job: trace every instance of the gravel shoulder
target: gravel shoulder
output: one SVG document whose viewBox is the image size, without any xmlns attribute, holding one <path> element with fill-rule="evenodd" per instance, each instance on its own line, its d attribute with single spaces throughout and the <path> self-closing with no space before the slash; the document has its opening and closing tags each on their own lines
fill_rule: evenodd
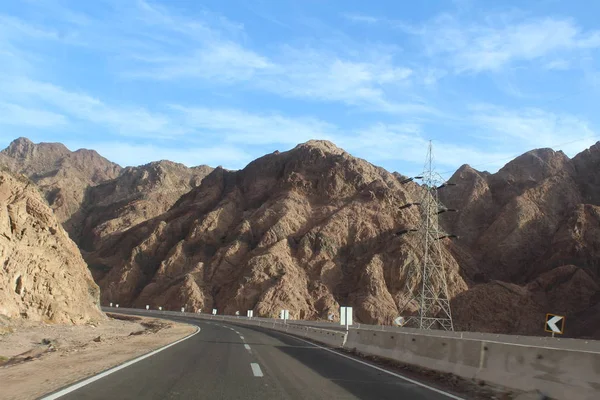
<svg viewBox="0 0 600 400">
<path fill-rule="evenodd" d="M 196 328 L 190 325 L 144 317 L 138 317 L 113 314 L 107 314 L 110 318 L 105 322 L 80 326 L 50 325 L 25 323 L 0 330 L 0 376 L 2 399 L 36 399 L 43 395 L 103 371 L 180 339 L 194 332 Z"/>
</svg>

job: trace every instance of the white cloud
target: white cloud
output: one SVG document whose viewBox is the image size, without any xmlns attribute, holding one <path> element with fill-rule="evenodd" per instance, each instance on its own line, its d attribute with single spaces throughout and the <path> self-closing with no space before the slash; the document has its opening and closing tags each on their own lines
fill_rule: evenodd
<svg viewBox="0 0 600 400">
<path fill-rule="evenodd" d="M 70 91 L 53 84 L 22 78 L 10 80 L 0 79 L 0 92 L 6 97 L 4 101 L 11 99 L 19 99 L 27 103 L 34 103 L 40 108 L 54 108 L 74 119 L 80 120 L 106 126 L 116 133 L 127 136 L 138 136 L 169 137 L 183 133 L 181 126 L 171 121 L 167 116 L 156 113 L 152 113 L 141 107 L 124 107 L 109 105 L 100 100 L 85 93 Z"/>
<path fill-rule="evenodd" d="M 353 134 L 339 138 L 339 145 L 354 154 L 369 160 L 378 160 L 378 162 L 386 162 L 392 160 L 399 160 L 420 165 L 424 164 L 428 141 L 424 136 L 420 126 L 415 124 L 376 124 Z M 453 170 L 466 163 L 479 164 L 492 161 L 490 168 L 500 168 L 504 163 L 503 161 L 513 154 L 500 150 L 496 151 L 490 148 L 485 150 L 474 146 L 463 146 L 436 140 L 434 144 L 434 152 L 435 160 L 438 170 L 445 169 Z"/>
<path fill-rule="evenodd" d="M 312 139 L 331 139 L 336 133 L 336 127 L 323 121 L 313 118 L 291 118 L 276 114 L 255 114 L 233 109 L 218 109 L 199 107 L 186 107 L 175 105 L 171 108 L 178 113 L 177 118 L 183 121 L 186 126 L 197 131 L 211 134 L 222 139 L 227 143 L 232 143 L 249 145 L 278 144 L 292 145 Z"/>
<path fill-rule="evenodd" d="M 15 104 L 0 102 L 0 125 L 33 127 L 38 128 L 47 128 L 63 126 L 68 123 L 68 119 L 63 115 L 45 110 L 42 109 L 28 108 Z"/>
<path fill-rule="evenodd" d="M 423 40 L 428 55 L 448 57 L 456 72 L 469 72 L 496 71 L 515 62 L 530 61 L 566 52 L 600 47 L 600 31 L 584 31 L 570 19 L 561 19 L 548 17 L 516 21 L 512 18 L 489 18 L 483 23 L 468 23 L 461 21 L 450 15 L 444 13 L 420 28 L 408 27 L 407 32 L 419 35 Z"/>
<path fill-rule="evenodd" d="M 201 12 L 194 15 L 183 15 L 170 8 L 141 0 L 134 3 L 111 2 L 102 20 L 70 12 L 59 5 L 56 11 L 45 1 L 47 13 L 51 13 L 55 25 L 61 26 L 59 35 L 56 28 L 39 27 L 11 17 L 6 29 L 10 32 L 10 38 L 21 37 L 24 31 L 29 39 L 52 40 L 63 45 L 76 45 L 109 56 L 109 65 L 120 78 L 179 82 L 192 86 L 199 83 L 203 86 L 230 86 L 244 84 L 241 88 L 264 91 L 286 98 L 296 98 L 310 101 L 340 103 L 357 107 L 367 111 L 391 113 L 421 113 L 432 112 L 432 107 L 424 102 L 411 100 L 409 90 L 412 81 L 432 85 L 437 78 L 435 74 L 416 78 L 413 69 L 397 64 L 394 59 L 398 49 L 378 44 L 362 44 L 344 37 L 344 45 L 325 42 L 304 47 L 298 45 L 272 47 L 269 55 L 258 52 L 249 45 L 243 26 L 216 14 Z M 42 60 L 33 60 L 29 64 L 34 66 L 43 64 Z M 39 54 L 33 51 L 26 54 Z"/>
<path fill-rule="evenodd" d="M 550 61 L 544 65 L 544 69 L 545 68 L 549 70 L 568 70 L 571 68 L 571 64 L 572 63 L 567 60 L 563 59 L 557 59 Z"/>
<path fill-rule="evenodd" d="M 557 150 L 561 149 L 571 157 L 585 147 L 589 147 L 597 141 L 599 135 L 590 127 L 589 122 L 581 118 L 567 114 L 557 114 L 534 108 L 513 110 L 487 105 L 472 106 L 473 115 L 471 119 L 479 134 L 489 141 L 497 143 L 504 143 L 505 147 L 514 149 L 514 151 L 526 151 L 534 148 L 551 147 Z"/>
<path fill-rule="evenodd" d="M 376 23 L 380 21 L 380 19 L 376 17 L 362 14 L 350 13 L 345 13 L 341 15 L 346 19 L 353 22 L 372 24 Z"/>
</svg>

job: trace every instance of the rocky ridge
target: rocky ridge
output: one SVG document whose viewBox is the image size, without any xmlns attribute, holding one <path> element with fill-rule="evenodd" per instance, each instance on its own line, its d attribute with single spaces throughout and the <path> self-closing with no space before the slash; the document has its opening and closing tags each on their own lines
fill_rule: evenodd
<svg viewBox="0 0 600 400">
<path fill-rule="evenodd" d="M 208 310 L 215 308 L 227 313 L 254 308 L 256 315 L 274 316 L 285 306 L 297 318 L 326 318 L 330 314 L 338 315 L 339 304 L 352 304 L 359 321 L 370 323 L 389 323 L 398 315 L 398 306 L 408 299 L 407 287 L 417 283 L 407 275 L 411 264 L 417 261 L 421 250 L 415 237 L 394 235 L 398 230 L 418 223 L 420 217 L 417 210 L 398 210 L 397 205 L 412 201 L 421 191 L 416 184 L 401 185 L 397 177 L 347 153 L 326 141 L 311 141 L 284 153 L 276 152 L 258 159 L 240 171 L 231 172 L 218 168 L 205 178 L 200 186 L 182 197 L 168 212 L 109 238 L 95 251 L 86 256 L 102 291 L 102 301 L 141 306 L 146 305 Z M 467 289 L 455 262 L 449 262 L 448 273 L 452 296 Z"/>
<path fill-rule="evenodd" d="M 547 312 L 569 316 L 570 335 L 600 337 L 600 269 L 600 193 L 598 183 L 600 156 L 600 143 L 570 159 L 563 153 L 547 149 L 533 150 L 513 160 L 495 174 L 478 172 L 465 164 L 449 179 L 463 190 L 443 192 L 441 198 L 446 206 L 461 210 L 445 219 L 447 229 L 462 237 L 452 244 L 452 252 L 463 268 L 465 277 L 472 288 L 455 299 L 455 307 L 460 310 L 468 305 L 476 312 L 459 318 L 459 323 L 469 329 L 507 333 L 516 332 L 541 333 L 540 322 Z M 489 321 L 488 315 L 503 316 L 494 318 L 495 322 Z"/>
<path fill-rule="evenodd" d="M 60 222 L 64 223 L 68 231 L 70 227 L 68 223 L 69 218 L 80 209 L 86 191 L 89 187 L 117 177 L 121 171 L 121 167 L 107 160 L 94 151 L 83 149 L 72 152 L 61 143 L 42 143 L 36 144 L 25 138 L 18 138 L 5 149 L 0 152 L 0 165 L 3 165 L 13 172 L 25 175 L 38 185 Z"/>
</svg>

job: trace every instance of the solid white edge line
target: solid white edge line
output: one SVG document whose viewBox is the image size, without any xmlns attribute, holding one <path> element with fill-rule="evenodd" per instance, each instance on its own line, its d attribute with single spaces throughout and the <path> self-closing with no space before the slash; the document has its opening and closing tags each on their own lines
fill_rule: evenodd
<svg viewBox="0 0 600 400">
<path fill-rule="evenodd" d="M 467 400 L 465 399 L 446 392 L 442 390 L 432 387 L 420 382 L 393 372 L 387 370 L 382 368 L 347 355 L 338 352 L 328 348 L 316 344 L 286 333 L 280 332 L 288 336 L 311 345 L 354 361 L 361 364 L 368 366 L 377 370 L 383 372 L 414 384 L 428 389 L 435 392 L 446 396 L 452 399 L 457 400 Z"/>
<path fill-rule="evenodd" d="M 251 350 L 250 346 L 248 344 L 244 344 L 244 346 L 247 350 Z"/>
<path fill-rule="evenodd" d="M 177 341 L 134 359 L 112 368 L 99 374 L 93 376 L 73 385 L 54 393 L 41 398 L 40 400 L 52 400 L 57 399 L 63 396 L 100 379 L 111 374 L 149 357 L 158 353 L 166 349 L 192 337 L 199 333 L 201 328 L 196 325 L 197 331 Z"/>
<path fill-rule="evenodd" d="M 251 368 L 253 373 L 255 377 L 262 377 L 264 376 L 260 367 L 259 364 L 255 363 L 251 363 Z"/>
</svg>

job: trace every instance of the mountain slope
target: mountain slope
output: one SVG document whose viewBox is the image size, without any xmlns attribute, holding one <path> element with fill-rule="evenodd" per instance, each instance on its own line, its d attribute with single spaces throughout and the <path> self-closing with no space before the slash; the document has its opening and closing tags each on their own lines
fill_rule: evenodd
<svg viewBox="0 0 600 400">
<path fill-rule="evenodd" d="M 0 314 L 12 318 L 25 318 L 30 320 L 63 323 L 80 323 L 104 318 L 99 308 L 99 288 L 95 283 L 78 249 L 61 226 L 35 186 L 24 177 L 18 177 L 0 168 L 0 262 L 3 268 L 0 277 Z"/>
<path fill-rule="evenodd" d="M 101 247 L 86 257 L 101 288 L 103 300 L 139 306 L 145 305 L 208 310 L 216 307 L 223 312 L 252 309 L 259 315 L 277 315 L 280 308 L 287 307 L 296 318 L 326 318 L 329 313 L 337 314 L 340 304 L 353 304 L 358 319 L 364 322 L 391 322 L 398 314 L 398 306 L 407 300 L 407 273 L 411 264 L 419 259 L 420 246 L 411 235 L 395 236 L 396 231 L 419 222 L 417 210 L 398 210 L 398 205 L 410 201 L 421 192 L 416 184 L 401 185 L 397 177 L 360 159 L 355 158 L 328 142 L 311 141 L 285 153 L 276 152 L 254 161 L 241 171 L 231 172 L 218 168 L 205 178 L 200 186 L 182 197 L 167 213 L 104 240 Z M 450 262 L 448 274 L 453 295 L 466 289 L 456 263 Z"/>
<path fill-rule="evenodd" d="M 600 201 L 598 181 L 600 159 L 599 144 L 570 159 L 562 153 L 547 149 L 533 150 L 510 162 L 496 174 L 483 173 L 464 165 L 449 180 L 464 190 L 444 193 L 441 198 L 446 206 L 461 210 L 445 220 L 447 229 L 461 236 L 461 240 L 453 243 L 453 252 L 463 268 L 468 281 L 475 287 L 455 299 L 456 308 L 474 304 L 494 315 L 500 315 L 512 310 L 505 318 L 496 318 L 496 323 L 485 324 L 480 313 L 474 311 L 472 321 L 466 325 L 501 332 L 542 333 L 544 314 L 555 313 L 568 316 L 587 315 L 589 317 L 570 320 L 570 335 L 600 337 L 600 319 L 590 323 L 591 310 L 600 308 Z"/>
<path fill-rule="evenodd" d="M 71 217 L 67 224 L 71 226 L 72 235 L 83 250 L 92 250 L 102 238 L 115 232 L 124 231 L 138 224 L 166 212 L 183 195 L 199 185 L 203 178 L 211 172 L 212 168 L 205 166 L 189 168 L 183 165 L 167 161 L 160 161 L 137 167 L 129 167 L 124 169 L 118 178 L 103 182 L 93 187 L 88 188 L 80 210 Z"/>
</svg>

